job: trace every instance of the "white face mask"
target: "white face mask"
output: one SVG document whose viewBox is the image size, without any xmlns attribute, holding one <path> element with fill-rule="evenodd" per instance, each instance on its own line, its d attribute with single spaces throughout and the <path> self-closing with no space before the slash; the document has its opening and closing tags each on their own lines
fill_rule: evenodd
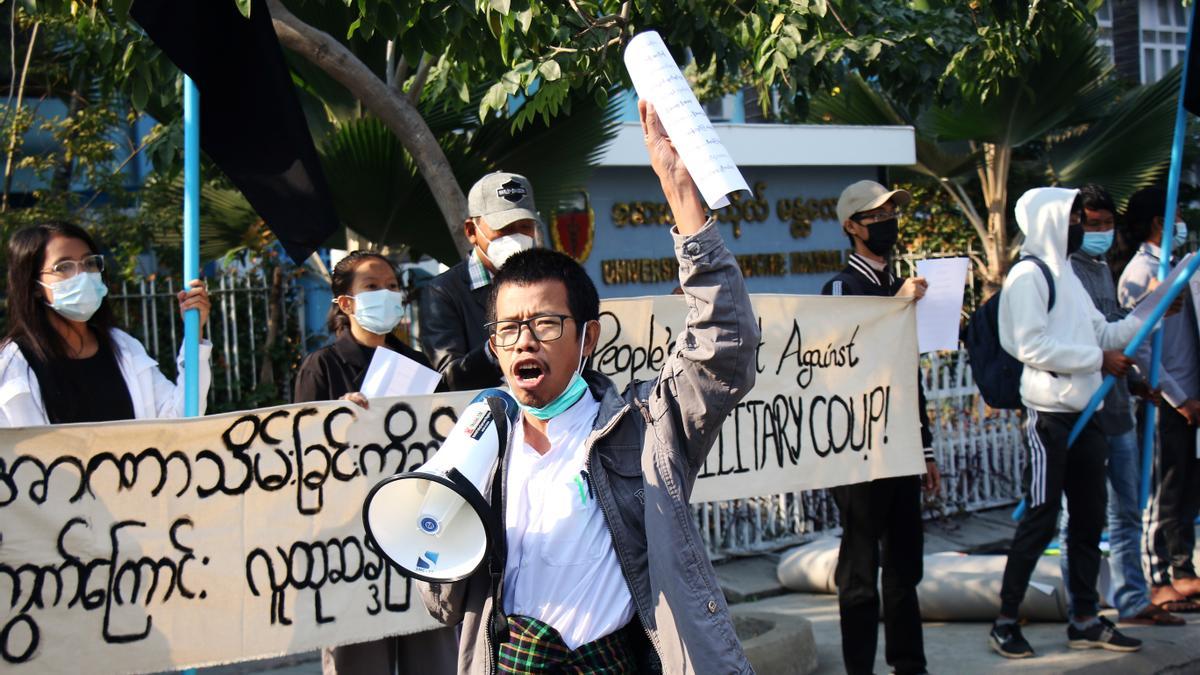
<svg viewBox="0 0 1200 675">
<path fill-rule="evenodd" d="M 489 241 L 487 253 L 480 252 L 499 270 L 510 257 L 522 251 L 532 249 L 534 245 L 533 237 L 523 234 L 510 234 Z"/>
<path fill-rule="evenodd" d="M 1173 250 L 1181 247 L 1186 244 L 1188 236 L 1188 229 L 1186 223 L 1178 220 L 1175 224 L 1175 230 L 1173 238 L 1172 238 Z"/>
<path fill-rule="evenodd" d="M 402 302 L 404 296 L 399 292 L 387 289 L 381 289 L 372 291 L 363 292 L 353 296 L 355 303 L 354 317 L 362 328 L 376 335 L 385 335 L 391 332 L 400 321 L 404 313 Z"/>
<path fill-rule="evenodd" d="M 100 272 L 85 272 L 51 284 L 37 282 L 48 289 L 53 293 L 53 302 L 47 302 L 49 306 L 65 318 L 74 321 L 85 322 L 91 318 L 100 306 L 103 299 L 108 293 Z"/>
</svg>

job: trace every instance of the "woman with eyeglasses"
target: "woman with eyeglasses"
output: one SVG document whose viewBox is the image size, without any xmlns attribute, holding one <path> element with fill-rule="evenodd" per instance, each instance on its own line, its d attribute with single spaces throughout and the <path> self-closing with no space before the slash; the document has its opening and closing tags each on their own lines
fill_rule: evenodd
<svg viewBox="0 0 1200 675">
<path fill-rule="evenodd" d="M 104 260 L 90 234 L 74 224 L 57 222 L 32 226 L 19 231 L 8 241 L 7 334 L 0 343 L 0 427 L 11 427 L 152 418 L 171 418 L 183 415 L 184 390 L 163 376 L 156 362 L 136 339 L 115 326 L 103 276 Z M 199 309 L 201 330 L 209 317 L 210 303 L 204 283 L 193 279 L 188 290 L 178 293 L 180 312 Z M 203 340 L 200 347 L 200 411 L 202 415 L 211 378 L 209 361 L 211 344 Z M 183 359 L 180 353 L 178 382 L 183 380 Z"/>
<path fill-rule="evenodd" d="M 431 369 L 426 357 L 393 335 L 403 312 L 399 281 L 391 262 L 377 252 L 353 251 L 335 265 L 331 275 L 332 302 L 326 324 L 336 341 L 305 356 L 295 379 L 294 403 L 343 399 L 352 401 L 365 408 L 369 403 L 359 391 L 376 349 L 391 349 Z M 386 675 L 397 673 L 450 674 L 454 672 L 457 656 L 457 640 L 453 628 L 436 629 L 404 636 L 391 636 L 322 650 L 323 675 Z"/>
</svg>

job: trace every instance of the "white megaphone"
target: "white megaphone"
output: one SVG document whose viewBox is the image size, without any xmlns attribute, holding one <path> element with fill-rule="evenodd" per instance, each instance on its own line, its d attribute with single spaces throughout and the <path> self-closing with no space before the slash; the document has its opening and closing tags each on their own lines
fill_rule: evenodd
<svg viewBox="0 0 1200 675">
<path fill-rule="evenodd" d="M 368 535 L 373 538 L 383 556 L 409 576 L 426 582 L 445 583 L 466 578 L 479 567 L 496 537 L 505 536 L 499 529 L 499 517 L 483 497 L 487 490 L 486 483 L 511 437 L 511 431 L 519 415 L 519 407 L 509 394 L 497 389 L 481 391 L 463 411 L 459 419 L 434 456 L 415 471 L 392 476 L 378 483 L 367 495 L 363 508 L 363 522 Z"/>
</svg>

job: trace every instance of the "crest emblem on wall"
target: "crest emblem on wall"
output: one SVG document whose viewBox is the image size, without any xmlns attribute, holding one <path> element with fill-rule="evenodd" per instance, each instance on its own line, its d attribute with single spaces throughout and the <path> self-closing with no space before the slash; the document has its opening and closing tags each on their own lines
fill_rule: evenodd
<svg viewBox="0 0 1200 675">
<path fill-rule="evenodd" d="M 551 239 L 554 249 L 570 256 L 581 264 L 586 261 L 592 249 L 595 234 L 594 215 L 587 194 L 580 191 L 577 199 L 563 205 L 554 211 L 550 231 Z"/>
</svg>

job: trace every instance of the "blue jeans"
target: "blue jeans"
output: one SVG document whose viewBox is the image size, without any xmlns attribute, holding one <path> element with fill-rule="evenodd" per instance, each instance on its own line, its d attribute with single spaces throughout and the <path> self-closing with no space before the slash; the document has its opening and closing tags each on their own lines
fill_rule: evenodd
<svg viewBox="0 0 1200 675">
<path fill-rule="evenodd" d="M 1142 531 L 1141 506 L 1139 502 L 1139 480 L 1141 473 L 1141 456 L 1136 430 L 1131 430 L 1123 434 L 1108 437 L 1110 452 L 1107 469 L 1108 483 L 1108 527 L 1110 548 L 1109 565 L 1112 575 L 1113 605 L 1118 611 L 1120 618 L 1128 618 L 1136 615 L 1149 606 L 1149 589 L 1142 565 L 1141 535 Z M 1064 507 L 1060 521 L 1061 574 L 1067 579 L 1066 523 L 1069 515 Z M 1074 603 L 1067 589 L 1071 615 L 1076 617 Z"/>
</svg>

